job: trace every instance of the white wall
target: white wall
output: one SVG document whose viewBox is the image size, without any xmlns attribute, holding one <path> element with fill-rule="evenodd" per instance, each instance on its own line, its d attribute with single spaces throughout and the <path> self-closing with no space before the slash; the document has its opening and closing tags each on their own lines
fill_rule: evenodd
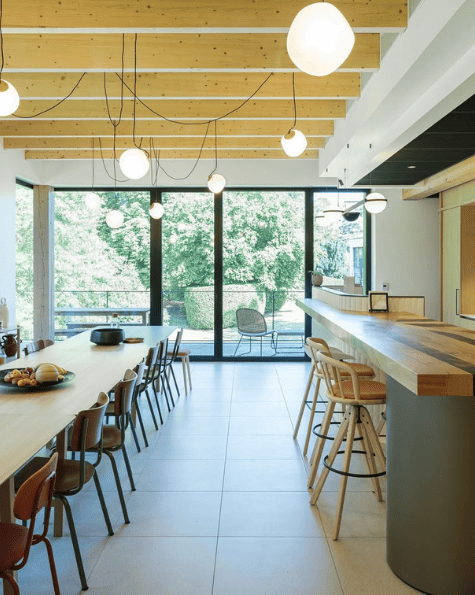
<svg viewBox="0 0 475 595">
<path fill-rule="evenodd" d="M 373 250 L 372 273 L 372 288 L 379 291 L 383 282 L 388 282 L 390 295 L 403 295 L 426 296 L 426 317 L 440 319 L 440 241 L 438 199 L 426 199 L 419 201 L 401 201 L 401 190 L 380 188 L 375 191 L 381 191 L 388 199 L 388 205 L 384 212 L 373 216 L 372 243 Z"/>
<path fill-rule="evenodd" d="M 25 161 L 23 155 L 23 151 L 6 151 L 0 148 L 0 297 L 5 297 L 10 311 L 10 325 L 15 324 L 15 277 L 16 273 L 15 266 L 15 190 L 17 177 L 32 183 L 39 183 L 41 176 L 41 163 Z"/>
</svg>

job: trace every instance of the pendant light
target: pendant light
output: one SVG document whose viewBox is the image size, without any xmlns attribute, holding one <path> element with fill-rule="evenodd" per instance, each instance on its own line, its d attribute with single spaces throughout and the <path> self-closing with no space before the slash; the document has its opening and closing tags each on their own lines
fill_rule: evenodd
<svg viewBox="0 0 475 595">
<path fill-rule="evenodd" d="M 92 139 L 92 184 L 90 192 L 86 193 L 85 198 L 85 203 L 86 207 L 92 210 L 96 210 L 100 208 L 102 201 L 99 195 L 94 192 L 94 188 L 95 170 L 94 166 L 95 160 L 95 155 L 94 150 L 95 146 L 94 137 Z"/>
<path fill-rule="evenodd" d="M 146 154 L 142 149 L 137 148 L 133 148 L 125 151 L 119 159 L 119 163 L 122 173 L 127 177 L 131 179 L 139 179 L 146 175 L 150 168 L 149 160 Z"/>
<path fill-rule="evenodd" d="M 323 228 L 329 226 L 331 222 L 322 212 L 321 214 L 317 215 L 315 219 L 316 222 L 318 226 Z"/>
<path fill-rule="evenodd" d="M 387 201 L 386 197 L 382 194 L 377 192 L 372 192 L 366 196 L 365 203 L 365 207 L 368 212 L 372 214 L 376 214 L 380 213 L 384 211 L 387 205 Z"/>
<path fill-rule="evenodd" d="M 217 139 L 217 124 L 216 119 L 214 123 L 215 125 L 215 167 L 212 173 L 209 175 L 207 184 L 210 191 L 217 194 L 221 193 L 224 189 L 226 184 L 226 178 L 221 174 L 217 173 L 218 158 Z"/>
<path fill-rule="evenodd" d="M 0 117 L 4 117 L 12 115 L 18 108 L 20 103 L 20 98 L 18 93 L 14 86 L 3 78 L 2 77 L 4 66 L 3 32 L 2 24 L 3 10 L 3 0 L 0 0 L 0 51 L 1 55 L 0 74 Z"/>
<path fill-rule="evenodd" d="M 158 178 L 159 166 L 159 153 L 157 156 L 156 154 L 153 142 L 152 138 L 150 138 L 150 165 L 151 179 L 152 187 L 156 187 Z M 149 211 L 150 217 L 157 220 L 163 216 L 164 212 L 164 208 L 162 204 L 158 201 L 154 201 L 150 206 Z M 153 171 L 153 158 L 155 154 L 156 156 L 156 172 L 154 178 Z"/>
<path fill-rule="evenodd" d="M 307 140 L 304 134 L 295 128 L 297 118 L 295 88 L 295 73 L 292 73 L 293 98 L 294 110 L 294 121 L 293 125 L 286 134 L 281 137 L 281 143 L 285 153 L 291 157 L 298 157 L 304 152 L 307 146 Z"/>
<path fill-rule="evenodd" d="M 343 215 L 344 209 L 340 207 L 339 200 L 339 179 L 337 182 L 337 203 L 335 207 L 331 207 L 327 209 L 323 210 L 323 214 L 326 219 L 331 223 L 329 224 L 341 222 Z"/>
<path fill-rule="evenodd" d="M 122 212 L 116 209 L 114 209 L 107 214 L 106 218 L 106 222 L 109 227 L 113 229 L 119 228 L 123 225 L 124 221 L 124 216 Z"/>
<path fill-rule="evenodd" d="M 297 14 L 290 27 L 287 39 L 287 51 L 292 62 L 302 71 L 313 76 L 326 76 L 338 69 L 349 56 L 355 43 L 355 36 L 348 22 L 341 12 L 333 5 L 324 1 L 306 6 Z"/>
</svg>

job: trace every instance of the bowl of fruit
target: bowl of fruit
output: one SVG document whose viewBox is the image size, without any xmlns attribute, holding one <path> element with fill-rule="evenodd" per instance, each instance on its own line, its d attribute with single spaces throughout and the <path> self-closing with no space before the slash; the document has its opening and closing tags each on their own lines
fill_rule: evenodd
<svg viewBox="0 0 475 595">
<path fill-rule="evenodd" d="M 41 390 L 63 386 L 71 383 L 76 378 L 75 374 L 55 364 L 47 363 L 43 363 L 33 367 L 8 369 L 0 370 L 0 387 L 15 390 Z"/>
</svg>

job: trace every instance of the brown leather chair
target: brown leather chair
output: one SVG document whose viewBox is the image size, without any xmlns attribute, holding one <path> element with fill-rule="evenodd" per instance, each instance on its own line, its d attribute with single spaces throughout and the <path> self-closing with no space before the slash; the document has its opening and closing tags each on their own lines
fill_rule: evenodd
<svg viewBox="0 0 475 595">
<path fill-rule="evenodd" d="M 44 349 L 45 347 L 45 343 L 43 340 L 40 340 L 29 343 L 24 349 L 24 352 L 26 356 L 32 353 L 34 353 Z"/>
<path fill-rule="evenodd" d="M 25 566 L 28 560 L 31 546 L 42 542 L 46 545 L 55 595 L 60 595 L 60 591 L 57 576 L 52 547 L 46 535 L 49 522 L 58 457 L 56 452 L 46 463 L 20 486 L 14 502 L 14 514 L 17 519 L 24 521 L 30 521 L 29 528 L 13 523 L 0 523 L 0 577 L 9 581 L 12 586 L 14 595 L 19 595 L 20 591 L 17 583 L 10 572 L 19 570 Z M 45 507 L 44 528 L 42 534 L 34 534 L 36 517 L 39 511 Z"/>
<path fill-rule="evenodd" d="M 63 503 L 70 531 L 81 583 L 83 589 L 87 591 L 88 587 L 72 513 L 67 497 L 76 495 L 81 491 L 85 484 L 94 479 L 96 488 L 109 535 L 114 535 L 96 469 L 102 459 L 102 427 L 106 409 L 109 399 L 107 395 L 101 392 L 94 407 L 90 409 L 79 412 L 74 422 L 70 436 L 69 451 L 81 453 L 79 461 L 68 459 L 58 460 L 56 481 L 53 496 Z M 39 457 L 34 457 L 15 477 L 15 482 L 19 485 L 24 474 L 29 475 L 39 467 L 43 465 L 46 459 Z M 96 461 L 92 464 L 85 460 L 85 452 L 94 448 L 97 453 Z"/>
</svg>

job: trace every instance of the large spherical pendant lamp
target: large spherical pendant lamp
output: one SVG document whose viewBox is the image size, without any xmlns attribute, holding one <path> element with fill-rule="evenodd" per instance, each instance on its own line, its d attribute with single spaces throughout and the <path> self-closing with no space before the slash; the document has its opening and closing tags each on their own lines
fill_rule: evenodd
<svg viewBox="0 0 475 595">
<path fill-rule="evenodd" d="M 323 211 L 323 214 L 328 221 L 332 224 L 334 223 L 341 222 L 343 213 L 343 209 L 337 206 L 338 207 L 332 207 Z"/>
<path fill-rule="evenodd" d="M 150 215 L 153 219 L 159 219 L 163 216 L 164 212 L 164 209 L 161 203 L 157 202 L 154 202 L 150 207 L 149 211 Z"/>
<path fill-rule="evenodd" d="M 88 192 L 85 196 L 85 204 L 87 208 L 94 210 L 99 209 L 101 204 L 101 199 L 99 195 L 93 192 Z"/>
<path fill-rule="evenodd" d="M 368 212 L 372 214 L 376 214 L 380 213 L 384 211 L 387 205 L 387 199 L 380 193 L 375 192 L 366 196 L 365 203 L 365 207 Z"/>
<path fill-rule="evenodd" d="M 216 194 L 221 193 L 224 188 L 226 184 L 226 180 L 225 180 L 224 176 L 218 173 L 214 173 L 209 176 L 208 181 L 208 187 L 210 191 Z"/>
<path fill-rule="evenodd" d="M 318 226 L 323 228 L 329 226 L 331 222 L 330 219 L 328 219 L 323 213 L 318 215 L 317 215 L 315 219 Z"/>
<path fill-rule="evenodd" d="M 119 160 L 119 164 L 122 172 L 127 178 L 134 179 L 142 178 L 149 170 L 149 166 L 150 166 L 148 158 L 145 152 L 137 148 L 133 148 L 125 151 L 121 156 Z"/>
<path fill-rule="evenodd" d="M 291 157 L 297 157 L 301 155 L 305 150 L 307 146 L 307 140 L 304 134 L 300 131 L 295 129 L 291 129 L 288 133 L 282 136 L 281 141 L 282 146 L 286 154 Z"/>
<path fill-rule="evenodd" d="M 355 42 L 355 36 L 348 22 L 340 11 L 334 6 L 327 2 L 318 2 L 303 8 L 297 15 L 291 25 L 287 38 L 287 50 L 292 61 L 301 71 L 314 76 L 325 76 L 333 72 L 340 67 L 350 54 Z"/>
<path fill-rule="evenodd" d="M 106 223 L 110 228 L 115 229 L 120 228 L 123 224 L 124 220 L 124 216 L 122 212 L 118 210 L 112 210 L 107 214 L 106 219 Z"/>
<path fill-rule="evenodd" d="M 7 81 L 3 79 L 0 84 L 0 116 L 3 117 L 8 116 L 14 113 L 18 108 L 20 103 L 20 99 L 19 95 L 14 86 Z"/>
</svg>

